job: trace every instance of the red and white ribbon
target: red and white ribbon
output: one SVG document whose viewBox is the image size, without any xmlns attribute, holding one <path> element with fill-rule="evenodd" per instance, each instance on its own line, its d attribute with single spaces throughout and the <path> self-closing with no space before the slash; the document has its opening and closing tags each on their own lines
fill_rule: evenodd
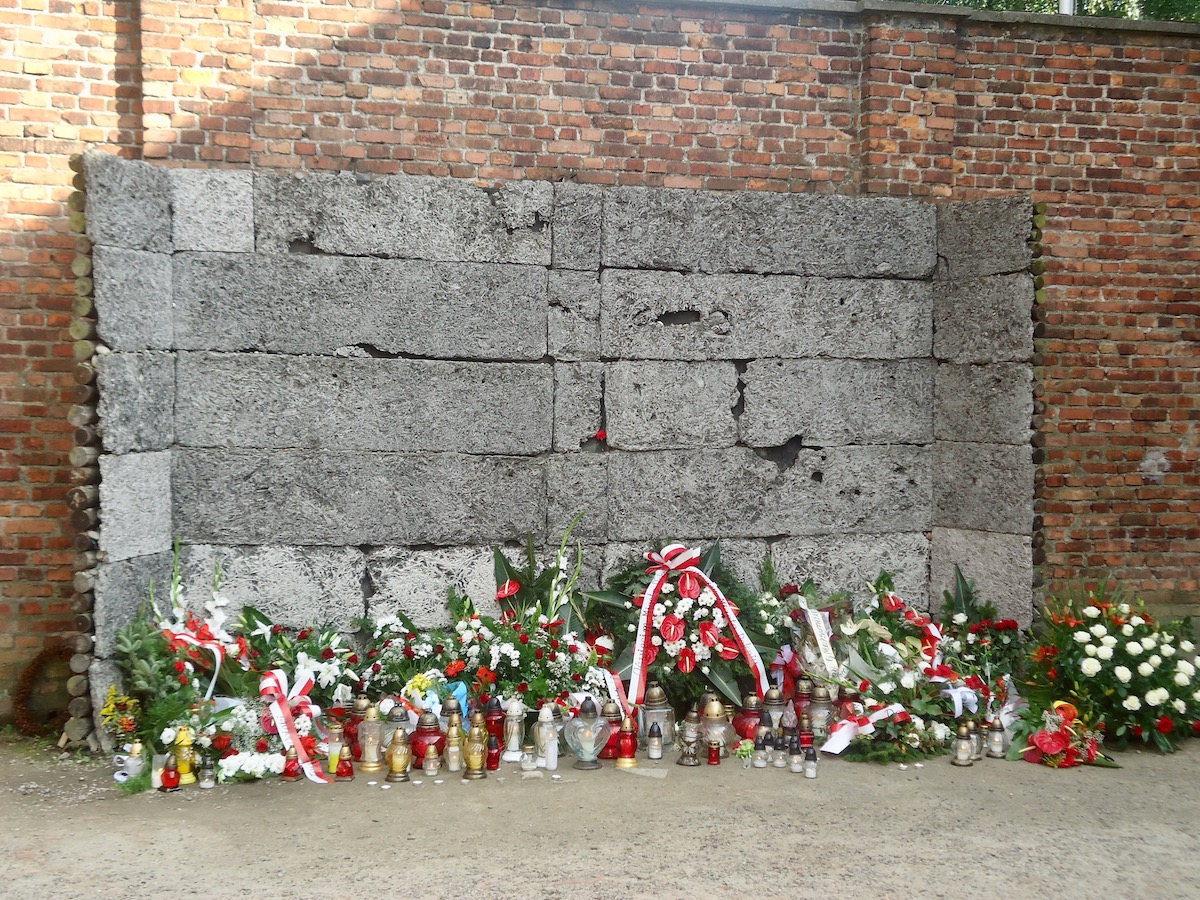
<svg viewBox="0 0 1200 900">
<path fill-rule="evenodd" d="M 206 701 L 211 700 L 218 677 L 221 665 L 225 655 L 225 647 L 221 642 L 215 639 L 208 639 L 200 638 L 187 631 L 176 632 L 169 629 L 164 629 L 164 633 L 168 639 L 195 646 L 212 652 L 214 659 L 214 670 L 212 678 L 204 697 Z"/>
<path fill-rule="evenodd" d="M 866 716 L 853 717 L 841 720 L 832 725 L 830 729 L 830 736 L 820 748 L 822 752 L 839 754 L 846 749 L 855 737 L 873 734 L 876 729 L 874 724 L 906 710 L 902 704 L 896 703 L 875 711 Z"/>
<path fill-rule="evenodd" d="M 645 556 L 652 564 L 646 571 L 652 574 L 651 582 L 644 594 L 634 648 L 632 669 L 626 709 L 642 704 L 650 661 L 655 654 L 652 650 L 653 626 L 653 611 L 665 584 L 672 575 L 681 577 L 687 574 L 696 578 L 700 584 L 709 588 L 715 597 L 714 608 L 721 611 L 732 631 L 737 649 L 746 660 L 756 681 L 758 696 L 763 696 L 768 689 L 766 669 L 756 649 L 738 619 L 736 610 L 713 581 L 696 566 L 701 557 L 700 550 L 686 548 L 684 544 L 673 544 L 662 549 L 661 553 L 649 552 Z"/>
<path fill-rule="evenodd" d="M 302 709 L 304 714 L 316 717 L 320 710 L 309 699 L 308 694 L 314 683 L 311 673 L 299 672 L 296 685 L 289 692 L 287 675 L 283 670 L 274 669 L 262 675 L 260 682 L 260 696 L 269 702 L 268 710 L 275 724 L 285 749 L 295 749 L 299 763 L 309 780 L 318 783 L 328 783 L 332 780 L 310 759 L 300 740 L 295 724 L 292 706 Z"/>
</svg>

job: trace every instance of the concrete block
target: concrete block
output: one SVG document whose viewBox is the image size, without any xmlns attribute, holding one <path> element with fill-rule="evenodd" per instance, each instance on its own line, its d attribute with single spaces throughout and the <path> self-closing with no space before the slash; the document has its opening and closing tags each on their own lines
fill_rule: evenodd
<svg viewBox="0 0 1200 900">
<path fill-rule="evenodd" d="M 424 550 L 401 548 L 384 548 L 371 552 L 366 561 L 373 592 L 369 599 L 369 618 L 376 619 L 402 611 L 419 628 L 436 628 L 451 624 L 446 600 L 451 586 L 470 597 L 483 615 L 498 616 L 500 611 L 495 598 L 496 586 L 494 576 L 493 553 L 491 547 L 459 547 L 446 549 Z"/>
<path fill-rule="evenodd" d="M 954 566 L 958 565 L 967 579 L 974 582 L 978 600 L 996 605 L 1000 618 L 1014 618 L 1023 626 L 1030 625 L 1033 615 L 1033 575 L 1031 537 L 1027 534 L 1003 534 L 936 527 L 933 531 L 933 543 L 931 563 L 931 594 L 939 609 L 944 601 L 943 591 L 954 589 Z"/>
<path fill-rule="evenodd" d="M 554 450 L 559 451 L 577 451 L 591 441 L 603 422 L 604 366 L 600 363 L 558 363 L 554 367 Z"/>
<path fill-rule="evenodd" d="M 255 173 L 256 246 L 261 253 L 305 252 L 445 261 L 516 263 L 544 266 L 550 265 L 553 185 L 547 182 L 523 181 L 482 188 L 472 181 L 433 177 L 393 177 L 374 179 L 361 183 L 351 176 L 289 176 Z"/>
<path fill-rule="evenodd" d="M 601 278 L 601 343 L 604 357 L 684 360 L 823 357 L 889 359 L 927 357 L 932 346 L 932 287 L 927 283 L 881 280 L 823 279 L 734 275 L 684 275 L 669 272 L 605 270 Z"/>
<path fill-rule="evenodd" d="M 935 484 L 934 524 L 941 526 L 962 529 L 1028 535 L 1032 529 L 1033 509 L 1034 469 L 1029 446 L 979 443 L 955 443 L 938 441 L 933 450 L 938 479 Z"/>
<path fill-rule="evenodd" d="M 933 271 L 936 261 L 935 211 L 932 205 L 899 198 L 830 196 L 757 192 L 707 192 L 621 186 L 605 192 L 602 260 L 607 267 L 706 272 L 742 272 L 849 277 L 923 278 Z"/>
<path fill-rule="evenodd" d="M 370 356 L 402 355 L 480 359 L 541 360 L 546 354 L 546 270 L 536 267 L 499 265 L 426 263 L 311 256 L 274 257 L 244 254 L 177 254 L 175 261 L 176 338 L 181 349 L 237 350 Z"/>
<path fill-rule="evenodd" d="M 178 442 L 186 446 L 334 449 L 405 452 L 434 451 L 529 455 L 549 450 L 551 443 L 553 380 L 552 366 L 540 363 L 481 363 L 394 359 L 345 359 L 257 354 L 181 353 L 179 365 L 179 399 L 176 413 Z"/>
<path fill-rule="evenodd" d="M 264 543 L 350 545 L 365 544 L 481 544 L 508 539 L 532 530 L 539 539 L 546 524 L 544 466 L 540 459 L 474 456 L 446 453 L 431 455 L 340 451 L 180 450 L 174 451 L 173 484 L 176 529 L 183 540 L 199 543 L 248 544 Z"/>
<path fill-rule="evenodd" d="M 705 552 L 719 539 L 722 563 L 732 569 L 738 580 L 753 588 L 757 587 L 760 567 L 767 551 L 767 542 L 763 540 L 677 537 L 673 535 L 635 543 L 627 542 L 609 542 L 603 549 L 601 579 L 602 586 L 607 587 L 609 580 L 631 565 L 648 566 L 643 555 L 649 551 L 660 551 L 666 544 L 678 542 Z"/>
<path fill-rule="evenodd" d="M 103 564 L 98 567 L 93 623 L 95 630 L 95 653 L 99 658 L 113 658 L 117 631 L 138 615 L 144 606 L 149 611 L 148 600 L 151 585 L 159 608 L 166 615 L 169 611 L 169 596 L 173 555 L 170 551 Z"/>
<path fill-rule="evenodd" d="M 548 274 L 548 354 L 558 361 L 597 360 L 600 356 L 600 283 L 596 273 L 551 270 Z"/>
<path fill-rule="evenodd" d="M 603 195 L 600 186 L 568 182 L 554 183 L 554 201 L 552 231 L 552 263 L 554 268 L 597 271 L 600 267 L 600 250 L 603 219 Z"/>
<path fill-rule="evenodd" d="M 366 614 L 363 584 L 367 566 L 364 554 L 356 547 L 231 546 L 190 545 L 182 550 L 182 575 L 187 598 L 192 609 L 200 609 L 211 597 L 215 565 L 219 561 L 222 573 L 221 596 L 228 601 L 227 613 L 234 622 L 244 606 L 253 606 L 277 623 L 293 627 L 332 626 L 345 632 L 354 630 L 354 619 Z"/>
<path fill-rule="evenodd" d="M 839 531 L 878 532 L 926 530 L 930 524 L 932 484 L 928 448 L 895 446 L 784 450 L 767 459 L 748 449 L 609 454 L 609 535 L 617 541 L 642 541 L 674 534 L 729 538 L 831 533 Z"/>
<path fill-rule="evenodd" d="M 986 366 L 938 365 L 935 378 L 936 401 L 934 417 L 936 437 L 942 440 L 956 441 L 1028 444 L 1032 435 L 1030 424 L 1033 411 L 1032 374 L 1030 366 L 1018 363 L 1000 363 Z"/>
<path fill-rule="evenodd" d="M 98 335 L 115 351 L 132 351 L 151 349 L 171 349 L 173 345 L 172 305 L 173 301 L 172 260 L 170 255 L 124 249 L 96 246 L 93 252 L 93 276 Z"/>
<path fill-rule="evenodd" d="M 170 171 L 173 199 L 173 244 L 176 251 L 218 251 L 244 253 L 254 252 L 253 174 L 249 171 L 177 169 Z"/>
<path fill-rule="evenodd" d="M 577 517 L 582 516 L 570 534 L 572 543 L 579 541 L 603 542 L 607 538 L 608 524 L 608 453 L 575 452 L 571 453 L 556 453 L 547 459 L 547 543 L 559 541 Z"/>
<path fill-rule="evenodd" d="M 928 609 L 930 540 L 923 532 L 893 533 L 860 535 L 841 533 L 784 538 L 771 544 L 772 559 L 781 583 L 800 584 L 811 576 L 822 596 L 845 590 L 858 601 L 869 598 L 868 581 L 873 582 L 883 569 L 893 574 L 897 592 L 915 609 Z"/>
<path fill-rule="evenodd" d="M 849 444 L 930 443 L 933 435 L 933 388 L 934 366 L 931 360 L 889 360 L 885 361 L 804 359 L 800 360 L 761 360 L 750 362 L 744 374 L 744 409 L 737 424 L 742 443 L 759 447 L 782 445 L 799 435 L 807 445 L 825 446 Z"/>
<path fill-rule="evenodd" d="M 102 521 L 100 548 L 111 562 L 148 555 L 170 549 L 172 543 L 171 482 L 171 451 L 151 452 L 101 456 L 100 512 Z"/>
<path fill-rule="evenodd" d="M 1034 300 L 1033 282 L 1028 272 L 934 285 L 934 317 L 935 326 L 934 355 L 940 360 L 965 364 L 1030 361 L 1033 351 L 1033 325 L 1031 316 Z"/>
<path fill-rule="evenodd" d="M 606 365 L 604 398 L 609 447 L 616 449 L 639 450 L 654 449 L 731 447 L 737 440 L 737 424 L 732 411 L 739 398 L 737 386 L 738 376 L 734 364 L 725 362 L 621 361 Z"/>
<path fill-rule="evenodd" d="M 97 246 L 168 253 L 172 252 L 171 195 L 170 171 L 141 161 L 129 160 L 108 153 L 90 152 L 85 155 L 87 234 Z"/>
<path fill-rule="evenodd" d="M 942 203 L 937 206 L 938 253 L 941 269 L 938 277 L 947 280 L 957 280 L 1026 270 L 1031 262 L 1030 248 L 1027 240 L 1031 229 L 1032 205 L 1028 196 Z"/>
<path fill-rule="evenodd" d="M 116 352 L 97 357 L 99 396 L 98 413 L 103 426 L 103 447 L 106 452 L 120 454 L 136 451 L 168 449 L 175 441 L 174 422 L 175 388 L 175 353 L 147 351 L 134 353 Z"/>
</svg>

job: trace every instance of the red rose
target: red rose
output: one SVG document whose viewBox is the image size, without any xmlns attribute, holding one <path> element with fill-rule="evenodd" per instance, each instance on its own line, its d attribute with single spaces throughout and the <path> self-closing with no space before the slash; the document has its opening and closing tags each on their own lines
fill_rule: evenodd
<svg viewBox="0 0 1200 900">
<path fill-rule="evenodd" d="M 188 679 L 186 675 L 181 674 L 178 677 L 179 682 L 181 685 L 185 685 L 188 683 Z"/>
<path fill-rule="evenodd" d="M 238 750 L 231 748 L 222 753 L 220 759 L 225 759 L 236 755 L 240 752 Z"/>
<path fill-rule="evenodd" d="M 335 655 L 333 650 L 330 648 L 326 648 L 322 650 L 321 655 L 322 660 L 329 660 L 333 659 Z"/>
<path fill-rule="evenodd" d="M 528 644 L 529 638 L 527 634 L 523 633 L 519 635 L 519 642 L 524 645 Z"/>
<path fill-rule="evenodd" d="M 527 682 L 522 682 L 518 684 L 517 689 L 518 693 L 524 694 L 529 690 L 529 686 Z"/>
<path fill-rule="evenodd" d="M 380 655 L 380 651 L 377 649 L 371 649 L 367 655 L 368 659 L 375 659 Z"/>
<path fill-rule="evenodd" d="M 415 651 L 409 647 L 405 647 L 402 652 L 407 659 L 412 660 L 415 656 Z"/>
<path fill-rule="evenodd" d="M 284 630 L 284 626 L 277 624 L 273 624 L 271 628 L 272 635 L 276 635 L 280 634 Z"/>
<path fill-rule="evenodd" d="M 311 632 L 309 629 L 302 629 L 297 635 L 297 640 L 305 640 L 310 636 Z"/>
<path fill-rule="evenodd" d="M 1194 734 L 1200 735 L 1200 721 L 1194 721 L 1192 724 L 1192 730 Z"/>
<path fill-rule="evenodd" d="M 1134 725 L 1131 730 L 1134 736 L 1138 738 L 1142 737 L 1144 732 L 1141 726 Z"/>
<path fill-rule="evenodd" d="M 378 663 L 374 663 L 371 667 L 371 671 L 377 675 L 382 669 L 382 665 Z"/>
<path fill-rule="evenodd" d="M 261 753 L 266 753 L 269 747 L 268 742 L 266 738 L 259 738 L 256 744 L 256 752 Z"/>
<path fill-rule="evenodd" d="M 1048 755 L 1053 755 L 1063 752 L 1069 746 L 1069 738 L 1066 732 L 1042 730 L 1034 734 L 1031 741 L 1039 750 Z"/>
<path fill-rule="evenodd" d="M 560 642 L 556 639 L 552 639 L 549 646 L 553 650 L 557 650 L 560 646 Z"/>
<path fill-rule="evenodd" d="M 488 693 L 484 692 L 479 695 L 478 701 L 480 705 L 486 705 L 490 698 Z"/>
<path fill-rule="evenodd" d="M 571 677 L 574 682 L 579 683 L 582 681 L 582 675 L 579 673 L 573 673 Z"/>
<path fill-rule="evenodd" d="M 789 584 L 782 587 L 779 592 L 779 597 L 781 600 L 785 598 L 799 593 L 799 588 L 794 584 Z"/>
<path fill-rule="evenodd" d="M 1159 732 L 1163 734 L 1168 734 L 1174 729 L 1174 721 L 1169 716 L 1164 715 L 1156 722 L 1156 727 Z"/>
<path fill-rule="evenodd" d="M 434 647 L 434 655 L 441 655 L 444 650 L 444 646 L 440 644 Z"/>
<path fill-rule="evenodd" d="M 360 660 L 357 654 L 351 654 L 346 661 L 349 664 L 358 664 Z"/>
<path fill-rule="evenodd" d="M 215 751 L 222 753 L 228 749 L 232 743 L 232 737 L 228 734 L 218 734 L 212 738 L 212 746 Z"/>
<path fill-rule="evenodd" d="M 643 592 L 639 592 L 631 598 L 632 604 L 637 608 L 641 608 L 644 602 L 645 597 Z"/>
<path fill-rule="evenodd" d="M 799 622 L 804 616 L 803 611 L 799 609 L 795 609 L 788 614 L 793 622 Z"/>
</svg>

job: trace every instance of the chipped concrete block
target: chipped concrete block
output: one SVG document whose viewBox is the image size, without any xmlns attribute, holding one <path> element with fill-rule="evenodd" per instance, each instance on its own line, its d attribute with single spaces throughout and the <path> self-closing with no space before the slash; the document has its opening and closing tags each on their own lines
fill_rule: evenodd
<svg viewBox="0 0 1200 900">
<path fill-rule="evenodd" d="M 934 355 L 937 359 L 962 364 L 984 364 L 1002 362 L 1029 362 L 1033 352 L 1033 325 L 1031 316 L 1034 300 L 1033 281 L 1028 272 L 934 285 L 934 322 L 935 326 Z"/>
<path fill-rule="evenodd" d="M 564 361 L 597 360 L 600 355 L 600 283 L 595 273 L 550 270 L 547 291 L 548 311 L 548 354 L 557 360 Z"/>
<path fill-rule="evenodd" d="M 576 451 L 591 442 L 603 422 L 604 366 L 600 363 L 559 363 L 554 366 L 554 450 L 559 451 Z"/>
<path fill-rule="evenodd" d="M 1032 529 L 1034 472 L 1030 448 L 1026 445 L 1003 445 L 983 443 L 955 443 L 938 441 L 934 448 L 935 467 L 938 473 L 934 491 L 934 524 L 951 528 L 1028 535 Z"/>
<path fill-rule="evenodd" d="M 249 253 L 254 251 L 253 173 L 249 171 L 177 169 L 170 171 L 173 205 L 173 244 L 176 251 L 195 251 Z"/>
<path fill-rule="evenodd" d="M 1033 411 L 1032 371 L 1030 366 L 1022 363 L 1000 363 L 986 366 L 938 365 L 936 375 L 936 396 L 935 427 L 937 439 L 954 441 L 1028 444 L 1032 436 L 1030 424 Z"/>
<path fill-rule="evenodd" d="M 446 600 L 451 587 L 470 597 L 483 615 L 497 616 L 500 611 L 495 598 L 496 586 L 494 576 L 493 552 L 490 547 L 457 547 L 437 550 L 419 550 L 404 548 L 381 548 L 370 553 L 366 561 L 374 592 L 369 599 L 369 618 L 376 619 L 402 611 L 419 628 L 436 628 L 451 624 Z"/>
<path fill-rule="evenodd" d="M 744 385 L 744 409 L 738 422 L 739 437 L 747 445 L 761 447 L 782 445 L 800 435 L 806 444 L 821 446 L 851 444 L 930 443 L 933 436 L 933 364 L 931 360 L 806 360 L 761 360 L 750 362 L 742 378 Z"/>
<path fill-rule="evenodd" d="M 97 359 L 99 396 L 98 412 L 103 428 L 103 444 L 105 452 L 120 454 L 136 451 L 168 449 L 175 441 L 174 422 L 175 388 L 175 353 L 147 351 L 130 353 L 119 352 L 101 355 Z"/>
<path fill-rule="evenodd" d="M 870 595 L 866 583 L 875 581 L 881 570 L 893 574 L 897 592 L 915 609 L 928 609 L 929 594 L 929 575 L 930 541 L 924 532 L 886 533 L 860 535 L 840 533 L 784 538 L 771 544 L 771 556 L 780 582 L 799 584 L 811 576 L 822 596 L 845 590 L 857 600 L 866 600 Z"/>
<path fill-rule="evenodd" d="M 145 607 L 149 610 L 148 599 L 151 586 L 162 613 L 168 613 L 173 555 L 170 551 L 103 564 L 98 567 L 93 622 L 95 633 L 94 651 L 98 657 L 108 659 L 115 655 L 117 632 L 135 617 Z"/>
<path fill-rule="evenodd" d="M 171 179 L 169 170 L 156 167 L 142 161 L 124 159 L 110 153 L 90 152 L 85 155 L 87 233 L 96 246 L 162 253 L 172 253 Z"/>
<path fill-rule="evenodd" d="M 954 590 L 954 568 L 957 564 L 967 579 L 975 584 L 977 600 L 995 605 L 1000 618 L 1014 618 L 1024 627 L 1031 623 L 1033 615 L 1033 573 L 1031 539 L 1029 534 L 1006 534 L 938 527 L 933 530 L 933 545 L 931 563 L 931 594 L 939 608 L 943 602 L 943 592 Z"/>
<path fill-rule="evenodd" d="M 149 555 L 170 549 L 172 540 L 171 487 L 171 451 L 149 452 L 101 456 L 100 510 L 102 523 L 100 547 L 110 562 Z"/>
<path fill-rule="evenodd" d="M 243 447 L 484 453 L 530 455 L 549 450 L 551 443 L 553 382 L 552 366 L 541 363 L 489 363 L 394 359 L 339 359 L 268 354 L 181 353 L 179 364 L 179 399 L 176 412 L 178 442 L 186 446 Z"/>
<path fill-rule="evenodd" d="M 937 245 L 942 267 L 939 277 L 950 281 L 1024 271 L 1030 266 L 1031 256 L 1028 240 L 1031 228 L 1032 204 L 1027 195 L 971 201 L 959 201 L 937 205 Z"/>
<path fill-rule="evenodd" d="M 737 371 L 731 362 L 620 361 L 606 364 L 604 398 L 608 445 L 614 449 L 645 450 L 680 448 L 688 449 L 730 447 L 737 441 L 737 426 L 733 411 L 739 400 Z"/>
<path fill-rule="evenodd" d="M 600 248 L 603 220 L 603 192 L 600 186 L 570 182 L 559 182 L 554 185 L 554 204 L 552 230 L 552 263 L 555 269 L 596 270 L 600 269 Z"/>
<path fill-rule="evenodd" d="M 170 349 L 174 346 L 172 260 L 171 255 L 97 246 L 93 252 L 93 276 L 98 335 L 112 349 L 118 351 L 134 351 L 150 349 Z"/>
<path fill-rule="evenodd" d="M 929 283 L 888 280 L 828 279 L 734 275 L 685 275 L 671 272 L 606 270 L 601 277 L 601 344 L 604 357 L 685 360 L 834 357 L 839 358 L 894 359 L 928 356 L 932 345 L 933 292 Z"/>
<path fill-rule="evenodd" d="M 607 538 L 608 520 L 608 506 L 607 453 L 574 452 L 553 454 L 547 461 L 547 543 L 561 540 L 567 529 L 578 518 L 571 534 L 572 543 L 580 541 L 602 542 Z"/>
</svg>

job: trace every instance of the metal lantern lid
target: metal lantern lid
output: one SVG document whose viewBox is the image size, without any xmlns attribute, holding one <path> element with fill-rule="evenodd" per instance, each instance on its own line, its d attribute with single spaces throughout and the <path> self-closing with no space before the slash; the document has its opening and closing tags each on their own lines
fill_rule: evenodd
<svg viewBox="0 0 1200 900">
<path fill-rule="evenodd" d="M 438 760 L 440 757 L 435 744 L 427 744 L 424 756 L 425 760 Z"/>
<path fill-rule="evenodd" d="M 326 726 L 330 739 L 341 740 L 344 733 L 344 726 L 339 722 L 334 721 L 327 724 Z"/>
<path fill-rule="evenodd" d="M 370 701 L 366 694 L 358 694 L 353 701 L 352 710 L 352 714 L 360 717 L 364 716 L 371 705 Z"/>
<path fill-rule="evenodd" d="M 966 724 L 959 724 L 957 731 L 957 737 L 960 739 L 969 739 L 970 735 L 970 730 Z"/>
<path fill-rule="evenodd" d="M 407 710 L 402 704 L 396 703 L 391 708 L 387 716 L 387 721 L 394 724 L 402 722 L 407 720 Z"/>
<path fill-rule="evenodd" d="M 718 698 L 714 697 L 706 704 L 704 712 L 704 719 L 708 721 L 725 720 L 725 707 Z"/>
<path fill-rule="evenodd" d="M 636 726 L 632 717 L 626 715 L 623 719 L 620 730 L 623 732 L 631 733 L 636 730 Z"/>
<path fill-rule="evenodd" d="M 409 738 L 406 730 L 402 727 L 398 727 L 395 731 L 392 738 L 392 746 L 409 745 Z"/>
<path fill-rule="evenodd" d="M 418 722 L 418 728 L 430 729 L 431 728 L 440 730 L 440 723 L 437 715 L 430 710 L 427 710 L 420 715 Z"/>
<path fill-rule="evenodd" d="M 373 704 L 368 703 L 368 705 L 362 714 L 363 720 L 373 722 L 380 721 L 380 716 L 377 707 Z"/>
<path fill-rule="evenodd" d="M 699 712 L 694 705 L 687 713 L 685 716 L 685 721 L 694 724 L 699 724 L 700 720 Z"/>
<path fill-rule="evenodd" d="M 614 699 L 610 699 L 605 702 L 602 710 L 602 714 L 606 719 L 617 720 L 624 718 L 622 711 L 618 703 Z"/>
<path fill-rule="evenodd" d="M 814 688 L 814 684 L 812 680 L 807 678 L 799 678 L 796 683 L 796 692 L 801 695 L 811 695 Z"/>
<path fill-rule="evenodd" d="M 761 710 L 763 703 L 756 693 L 746 694 L 742 705 L 744 710 Z"/>
<path fill-rule="evenodd" d="M 462 714 L 462 709 L 457 697 L 451 695 L 443 702 L 441 710 L 442 716 L 448 718 L 454 713 Z"/>
<path fill-rule="evenodd" d="M 578 717 L 583 718 L 595 718 L 598 714 L 595 702 L 588 696 L 580 706 Z"/>
<path fill-rule="evenodd" d="M 649 684 L 645 693 L 644 704 L 644 709 L 652 709 L 663 708 L 669 706 L 668 700 L 665 692 L 658 682 L 652 680 Z"/>
<path fill-rule="evenodd" d="M 824 685 L 818 685 L 813 689 L 812 698 L 814 702 L 831 702 L 831 697 L 828 688 Z"/>
</svg>

